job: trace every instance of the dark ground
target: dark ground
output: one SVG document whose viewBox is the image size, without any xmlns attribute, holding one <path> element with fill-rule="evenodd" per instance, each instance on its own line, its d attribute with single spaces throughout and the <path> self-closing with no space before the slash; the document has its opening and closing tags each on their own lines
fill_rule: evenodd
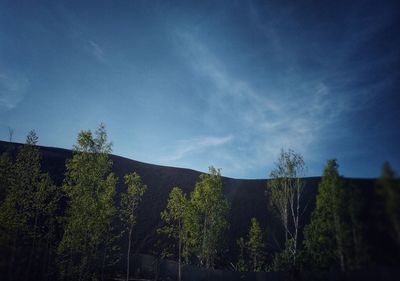
<svg viewBox="0 0 400 281">
<path fill-rule="evenodd" d="M 184 192 L 189 193 L 193 190 L 196 182 L 199 178 L 200 172 L 188 169 L 169 167 L 144 163 L 114 155 L 109 155 L 113 162 L 112 170 L 118 177 L 117 193 L 127 188 L 123 185 L 123 175 L 135 171 L 142 177 L 143 183 L 147 185 L 148 189 L 144 196 L 139 209 L 137 223 L 134 234 L 134 253 L 154 253 L 156 243 L 160 237 L 155 231 L 161 226 L 160 213 L 165 207 L 170 190 L 175 186 L 182 188 Z M 250 219 L 255 216 L 261 224 L 262 229 L 266 231 L 267 245 L 271 252 L 279 248 L 278 244 L 283 233 L 275 215 L 270 212 L 271 208 L 268 208 L 268 199 L 266 194 L 267 184 L 267 179 L 246 180 L 223 177 L 224 192 L 231 205 L 231 210 L 229 219 L 230 225 L 226 238 L 226 244 L 227 252 L 223 255 L 232 261 L 236 260 L 237 253 L 236 240 L 240 237 L 246 237 L 249 229 Z M 50 174 L 56 184 L 60 186 L 64 177 L 66 159 L 72 158 L 72 150 L 39 146 L 43 157 L 42 169 Z M 305 226 L 309 221 L 311 212 L 315 205 L 315 198 L 320 177 L 305 178 L 305 192 L 303 200 L 307 207 L 301 223 Z M 346 179 L 354 185 L 363 188 L 369 192 L 375 184 L 375 180 L 367 179 Z M 8 151 L 15 155 L 16 149 L 20 144 L 0 141 L 0 152 Z"/>
</svg>

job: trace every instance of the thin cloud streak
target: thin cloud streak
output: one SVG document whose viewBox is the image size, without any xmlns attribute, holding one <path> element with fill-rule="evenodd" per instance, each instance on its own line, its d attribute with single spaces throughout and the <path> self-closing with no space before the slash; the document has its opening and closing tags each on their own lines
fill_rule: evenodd
<svg viewBox="0 0 400 281">
<path fill-rule="evenodd" d="M 320 139 L 320 132 L 339 120 L 349 106 L 349 101 L 333 94 L 326 83 L 322 79 L 309 82 L 305 82 L 287 93 L 278 90 L 266 88 L 263 92 L 256 91 L 247 80 L 230 75 L 223 62 L 212 53 L 204 44 L 189 33 L 177 33 L 178 40 L 182 41 L 186 47 L 184 54 L 192 69 L 196 74 L 206 77 L 214 87 L 212 93 L 208 93 L 209 110 L 206 114 L 211 123 L 218 121 L 216 116 L 222 112 L 227 115 L 227 120 L 231 120 L 231 127 L 240 128 L 234 135 L 235 141 L 245 147 L 242 151 L 228 151 L 235 158 L 224 161 L 225 165 L 229 165 L 233 162 L 243 164 L 238 169 L 245 167 L 249 170 L 266 165 L 270 168 L 281 148 L 291 148 L 303 154 L 306 159 L 314 158 L 313 145 Z M 241 171 L 231 171 L 234 167 L 222 167 L 223 169 L 236 174 Z M 305 95 L 295 93 L 297 91 L 306 91 Z M 220 162 L 218 158 L 210 161 Z"/>
<path fill-rule="evenodd" d="M 95 57 L 98 61 L 103 62 L 104 62 L 105 58 L 104 57 L 104 53 L 103 49 L 99 46 L 99 44 L 91 40 L 87 40 L 88 47 L 87 45 L 87 47 L 92 56 Z"/>
<path fill-rule="evenodd" d="M 199 138 L 183 140 L 178 141 L 177 146 L 172 154 L 164 158 L 164 162 L 173 162 L 181 159 L 185 157 L 189 154 L 191 154 L 203 151 L 207 149 L 213 148 L 217 147 L 222 146 L 231 141 L 234 138 L 231 136 L 217 137 L 211 136 Z"/>
</svg>

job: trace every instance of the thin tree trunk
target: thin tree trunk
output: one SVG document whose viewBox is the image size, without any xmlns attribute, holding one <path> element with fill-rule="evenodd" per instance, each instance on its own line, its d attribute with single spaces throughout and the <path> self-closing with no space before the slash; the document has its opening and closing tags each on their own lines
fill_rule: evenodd
<svg viewBox="0 0 400 281">
<path fill-rule="evenodd" d="M 130 269 L 130 254 L 131 242 L 131 238 L 133 226 L 133 224 L 131 224 L 129 231 L 128 243 L 127 260 L 127 264 L 126 281 L 130 280 L 129 279 Z"/>
<path fill-rule="evenodd" d="M 300 200 L 300 184 L 301 183 L 297 182 L 296 198 L 297 198 L 296 203 L 296 207 L 295 226 L 295 230 L 294 249 L 294 265 L 296 265 L 296 261 L 297 257 L 296 258 L 297 252 L 297 246 L 298 238 L 299 226 Z"/>
<path fill-rule="evenodd" d="M 101 280 L 104 281 L 104 271 L 106 256 L 106 250 L 107 248 L 105 244 L 104 247 L 103 258 L 102 265 L 101 276 Z"/>
<path fill-rule="evenodd" d="M 50 264 L 51 256 L 51 248 L 50 239 L 48 236 L 46 244 L 46 257 L 43 268 L 43 280 L 48 280 Z"/>
<path fill-rule="evenodd" d="M 9 264 L 9 268 L 8 277 L 9 281 L 12 281 L 13 277 L 13 269 L 15 260 L 16 250 L 16 245 L 18 233 L 18 231 L 17 231 L 14 237 L 12 249 L 12 251 Z"/>
<path fill-rule="evenodd" d="M 34 255 L 36 240 L 36 234 L 37 222 L 38 216 L 39 215 L 35 214 L 34 227 L 33 238 L 32 245 L 29 256 L 28 263 L 26 271 L 26 278 L 28 279 L 30 272 L 32 261 L 33 255 Z"/>
<path fill-rule="evenodd" d="M 204 218 L 203 235 L 203 253 L 206 253 L 205 262 L 206 268 L 209 268 L 209 255 L 207 250 L 206 249 L 206 240 L 207 226 L 206 228 L 207 224 L 207 218 L 206 214 Z"/>
<path fill-rule="evenodd" d="M 288 212 L 286 207 L 284 210 L 284 219 L 283 217 L 284 221 L 285 235 L 285 247 L 286 247 L 288 240 L 288 230 L 289 232 L 288 227 Z"/>
<path fill-rule="evenodd" d="M 48 237 L 46 240 L 45 248 L 44 248 L 42 264 L 41 272 L 41 276 L 42 280 L 45 280 L 45 275 L 47 263 L 48 257 Z"/>
<path fill-rule="evenodd" d="M 338 252 L 340 264 L 341 271 L 343 272 L 345 271 L 344 254 L 343 244 L 342 237 L 341 228 L 338 216 L 336 215 L 338 214 L 334 214 L 334 218 L 336 233 L 336 239 L 338 248 Z"/>
<path fill-rule="evenodd" d="M 360 261 L 362 253 L 361 254 L 360 241 L 357 230 L 355 224 L 355 223 L 353 220 L 352 232 L 353 236 L 354 250 L 354 256 L 355 266 L 358 268 L 361 263 Z"/>
<path fill-rule="evenodd" d="M 178 281 L 181 281 L 181 243 L 182 245 L 181 237 L 179 237 L 178 252 Z"/>
</svg>

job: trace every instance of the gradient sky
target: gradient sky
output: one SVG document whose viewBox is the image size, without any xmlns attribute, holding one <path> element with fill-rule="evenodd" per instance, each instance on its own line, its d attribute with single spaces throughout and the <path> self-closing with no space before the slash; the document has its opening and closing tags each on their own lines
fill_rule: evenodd
<svg viewBox="0 0 400 281">
<path fill-rule="evenodd" d="M 30 128 L 37 131 L 41 145 L 71 148 L 79 131 L 83 129 L 95 129 L 102 121 L 106 124 L 115 154 L 145 162 L 190 168 L 203 171 L 210 165 L 222 168 L 222 175 L 238 178 L 264 178 L 268 176 L 281 149 L 291 148 L 303 155 L 308 167 L 306 176 L 321 175 L 326 159 L 337 158 L 342 175 L 356 177 L 373 177 L 378 175 L 383 161 L 387 159 L 398 172 L 400 167 L 399 139 L 400 99 L 400 1 L 386 1 L 219 1 L 174 2 L 162 1 L 40 1 L 2 0 L 0 4 L 0 139 L 8 140 L 8 126 L 15 128 L 14 141 L 23 142 Z"/>
</svg>

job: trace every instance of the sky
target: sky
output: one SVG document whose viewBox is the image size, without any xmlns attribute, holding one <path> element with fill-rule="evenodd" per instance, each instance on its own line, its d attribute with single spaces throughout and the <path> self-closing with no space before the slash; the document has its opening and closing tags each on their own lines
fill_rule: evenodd
<svg viewBox="0 0 400 281">
<path fill-rule="evenodd" d="M 29 129 L 36 129 L 40 145 L 71 149 L 80 130 L 95 129 L 101 123 L 105 124 L 115 154 L 144 162 L 207 171 L 210 165 L 220 168 L 222 175 L 237 178 L 266 178 L 274 167 L 281 149 L 292 149 L 303 156 L 307 167 L 305 176 L 320 176 L 328 159 L 338 159 L 340 173 L 348 177 L 375 177 L 379 175 L 382 163 L 386 160 L 400 173 L 399 129 L 400 111 L 400 1 L 392 1 L 131 1 L 63 1 L 5 0 L 0 2 L 0 139 L 9 140 L 8 126 L 14 129 L 13 141 L 24 142 Z"/>
</svg>

